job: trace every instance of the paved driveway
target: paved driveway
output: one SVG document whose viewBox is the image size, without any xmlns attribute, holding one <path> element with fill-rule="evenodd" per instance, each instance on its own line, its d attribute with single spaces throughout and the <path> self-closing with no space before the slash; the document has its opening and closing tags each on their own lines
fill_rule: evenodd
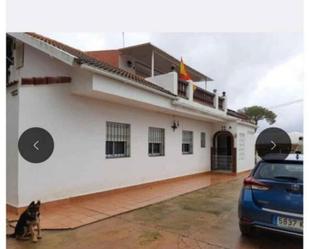
<svg viewBox="0 0 309 249">
<path fill-rule="evenodd" d="M 42 240 L 36 244 L 29 241 L 17 241 L 8 238 L 7 243 L 9 249 L 18 248 L 67 248 L 82 249 L 113 248 L 117 249 L 128 248 L 136 249 L 139 248 L 162 248 L 171 249 L 175 248 L 182 249 L 188 248 L 205 249 L 239 248 L 248 249 L 254 248 L 259 249 L 271 249 L 275 248 L 286 249 L 295 249 L 302 248 L 302 240 L 284 237 L 268 233 L 260 233 L 250 239 L 241 237 L 238 227 L 237 212 L 237 202 L 240 188 L 242 183 L 242 179 L 237 179 L 229 182 L 221 183 L 205 188 L 150 206 L 126 213 L 89 225 L 77 229 L 65 231 L 44 231 Z"/>
<path fill-rule="evenodd" d="M 241 173 L 236 175 L 207 172 L 205 173 L 176 178 L 166 181 L 162 181 L 111 191 L 90 195 L 82 196 L 78 198 L 73 198 L 63 202 L 44 204 L 41 210 L 41 229 L 66 229 L 75 228 L 101 220 L 123 213 L 130 211 L 176 197 L 182 194 L 188 193 L 202 188 L 248 175 L 248 172 Z M 12 212 L 8 211 L 7 216 L 12 225 L 19 217 Z"/>
</svg>

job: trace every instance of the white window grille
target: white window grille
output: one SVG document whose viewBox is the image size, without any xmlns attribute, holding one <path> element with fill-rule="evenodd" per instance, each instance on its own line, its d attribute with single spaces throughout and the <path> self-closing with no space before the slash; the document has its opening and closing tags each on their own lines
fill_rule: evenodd
<svg viewBox="0 0 309 249">
<path fill-rule="evenodd" d="M 148 155 L 151 156 L 164 156 L 165 151 L 165 143 L 164 145 L 165 139 L 165 134 L 164 129 L 160 128 L 149 127 L 148 136 Z"/>
<path fill-rule="evenodd" d="M 130 155 L 130 125 L 128 124 L 112 122 L 107 122 L 106 125 L 106 158 L 110 158 L 129 157 Z"/>
<path fill-rule="evenodd" d="M 201 132 L 201 148 L 205 148 L 206 146 L 206 133 L 205 132 Z"/>
<path fill-rule="evenodd" d="M 182 153 L 185 154 L 193 154 L 193 132 L 191 131 L 183 131 L 182 134 Z"/>
</svg>

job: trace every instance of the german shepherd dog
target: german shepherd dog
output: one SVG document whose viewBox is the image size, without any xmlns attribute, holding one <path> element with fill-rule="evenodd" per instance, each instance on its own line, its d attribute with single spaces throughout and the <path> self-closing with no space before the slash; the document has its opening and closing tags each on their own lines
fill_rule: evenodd
<svg viewBox="0 0 309 249">
<path fill-rule="evenodd" d="M 14 238 L 22 240 L 28 240 L 31 235 L 32 242 L 36 242 L 43 237 L 41 237 L 40 222 L 40 201 L 36 201 L 38 202 L 36 203 L 33 201 L 21 215 L 19 219 L 15 228 L 15 232 L 12 234 L 8 235 L 8 237 Z M 35 228 L 37 228 L 37 234 L 35 234 Z"/>
</svg>

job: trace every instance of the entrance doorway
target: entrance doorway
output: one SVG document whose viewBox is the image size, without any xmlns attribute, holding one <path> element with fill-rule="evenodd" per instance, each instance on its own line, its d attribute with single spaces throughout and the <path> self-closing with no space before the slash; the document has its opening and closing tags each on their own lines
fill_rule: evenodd
<svg viewBox="0 0 309 249">
<path fill-rule="evenodd" d="M 234 139 L 232 134 L 228 131 L 220 131 L 216 133 L 215 134 L 213 138 L 213 146 L 211 151 L 212 157 L 211 169 L 214 170 L 221 171 L 225 171 L 236 172 L 236 150 L 234 147 Z"/>
</svg>

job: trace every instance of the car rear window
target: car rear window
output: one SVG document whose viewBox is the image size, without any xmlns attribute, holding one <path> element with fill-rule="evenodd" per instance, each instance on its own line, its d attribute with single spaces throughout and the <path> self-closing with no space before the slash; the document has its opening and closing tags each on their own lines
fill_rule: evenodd
<svg viewBox="0 0 309 249">
<path fill-rule="evenodd" d="M 301 163 L 281 163 L 265 162 L 261 162 L 256 170 L 254 174 L 254 177 L 258 179 L 266 179 L 287 180 L 292 180 L 299 181 L 303 182 L 303 164 Z"/>
</svg>

